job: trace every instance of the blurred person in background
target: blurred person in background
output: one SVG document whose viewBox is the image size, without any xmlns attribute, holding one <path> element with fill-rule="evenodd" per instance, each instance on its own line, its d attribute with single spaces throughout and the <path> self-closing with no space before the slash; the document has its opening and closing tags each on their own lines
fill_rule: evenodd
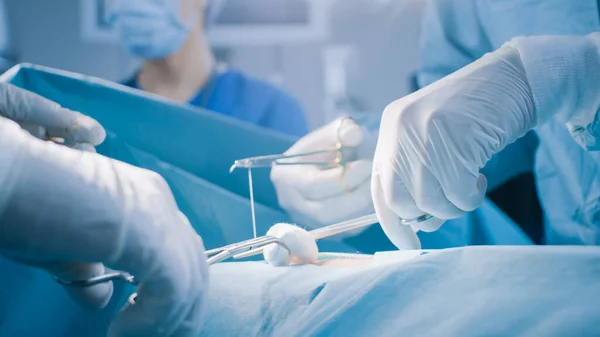
<svg viewBox="0 0 600 337">
<path fill-rule="evenodd" d="M 119 30 L 121 41 L 133 55 L 144 60 L 142 65 L 131 78 L 123 82 L 128 86 L 206 109 L 247 122 L 294 136 L 302 136 L 307 133 L 307 122 L 302 108 L 296 99 L 277 87 L 233 69 L 222 69 L 216 63 L 205 33 L 210 24 L 215 22 L 225 2 L 224 0 L 115 0 L 110 11 L 110 20 Z"/>
</svg>

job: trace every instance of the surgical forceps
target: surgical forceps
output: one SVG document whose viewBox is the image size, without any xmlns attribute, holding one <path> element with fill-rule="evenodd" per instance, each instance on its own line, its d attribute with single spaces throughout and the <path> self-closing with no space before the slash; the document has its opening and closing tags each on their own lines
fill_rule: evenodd
<svg viewBox="0 0 600 337">
<path fill-rule="evenodd" d="M 236 160 L 230 169 L 231 173 L 237 168 L 268 168 L 277 165 L 313 165 L 327 167 L 333 167 L 344 164 L 344 150 L 353 147 L 343 143 L 342 138 L 340 133 L 345 123 L 358 123 L 350 117 L 340 118 L 337 130 L 337 142 L 335 146 L 331 148 L 295 154 L 278 154 L 253 157 Z M 302 158 L 324 154 L 333 154 L 334 156 L 333 160 L 316 160 L 314 161 L 306 160 L 286 161 L 290 159 Z"/>
<path fill-rule="evenodd" d="M 308 232 L 315 241 L 321 239 L 357 229 L 364 228 L 379 222 L 376 214 L 372 212 L 372 214 L 323 227 L 312 230 Z M 240 259 L 250 257 L 256 255 L 261 254 L 265 245 L 258 247 L 253 247 L 249 249 L 245 249 L 249 245 L 248 241 L 241 242 L 237 245 L 243 246 L 243 250 L 247 250 L 247 252 L 238 253 L 232 256 L 235 259 Z M 412 219 L 401 219 L 400 222 L 403 225 L 409 225 L 429 220 L 433 216 L 426 214 Z M 289 251 L 291 251 L 283 244 L 277 240 L 276 242 Z M 276 238 L 268 236 L 265 236 L 261 238 Z"/>
<path fill-rule="evenodd" d="M 277 238 L 269 235 L 232 244 L 219 248 L 207 251 L 207 255 L 213 256 L 208 260 L 210 264 L 220 262 L 230 258 L 239 259 L 250 257 L 256 255 L 261 254 L 265 246 L 275 243 L 280 245 L 289 251 L 289 248 Z M 373 213 L 368 215 L 315 229 L 307 232 L 312 236 L 315 241 L 353 230 L 363 228 L 378 223 L 377 214 Z M 422 215 L 412 219 L 401 219 L 400 222 L 403 225 L 409 225 L 429 220 L 433 216 L 429 215 Z"/>
<path fill-rule="evenodd" d="M 263 247 L 269 244 L 277 243 L 282 245 L 287 249 L 277 238 L 269 236 L 264 236 L 249 240 L 206 251 L 207 263 L 210 265 L 221 262 L 235 256 L 240 253 L 259 247 Z M 77 287 L 90 287 L 95 285 L 112 281 L 123 281 L 137 286 L 138 284 L 135 277 L 126 272 L 122 272 L 110 270 L 110 271 L 102 275 L 82 280 L 67 280 L 55 277 L 55 280 L 62 285 Z"/>
<path fill-rule="evenodd" d="M 264 236 L 228 245 L 218 248 L 206 251 L 207 262 L 210 265 L 224 261 L 230 258 L 239 259 L 261 254 L 264 247 L 270 244 L 279 244 L 289 251 L 289 248 L 276 237 L 270 236 Z M 334 224 L 309 231 L 312 237 L 317 240 L 333 236 L 338 234 L 372 225 L 378 222 L 377 216 L 374 212 L 373 214 Z M 118 280 L 124 281 L 136 285 L 138 284 L 133 275 L 123 272 L 112 271 L 103 275 L 83 280 L 68 281 L 56 277 L 56 281 L 64 285 L 78 287 L 88 287 L 107 282 Z M 413 219 L 402 219 L 400 224 L 407 225 L 425 221 L 431 218 L 431 215 L 423 215 Z"/>
</svg>

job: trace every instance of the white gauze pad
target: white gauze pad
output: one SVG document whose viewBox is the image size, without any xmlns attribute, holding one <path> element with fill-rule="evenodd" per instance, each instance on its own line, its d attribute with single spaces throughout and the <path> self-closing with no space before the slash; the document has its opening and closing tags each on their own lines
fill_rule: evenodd
<svg viewBox="0 0 600 337">
<path fill-rule="evenodd" d="M 315 240 L 307 231 L 294 225 L 283 223 L 276 223 L 268 231 L 266 235 L 276 237 L 281 241 L 283 245 L 279 244 L 271 244 L 264 247 L 263 254 L 265 261 L 274 266 L 286 266 L 290 264 L 308 264 L 315 263 L 318 258 L 318 248 Z"/>
</svg>

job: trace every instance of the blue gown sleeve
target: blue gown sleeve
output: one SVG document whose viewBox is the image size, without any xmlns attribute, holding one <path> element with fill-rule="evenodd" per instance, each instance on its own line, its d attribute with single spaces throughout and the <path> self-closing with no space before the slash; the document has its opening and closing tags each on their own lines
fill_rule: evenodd
<svg viewBox="0 0 600 337">
<path fill-rule="evenodd" d="M 427 0 L 422 26 L 420 53 L 421 62 L 417 76 L 418 87 L 424 87 L 454 72 L 478 59 L 486 53 L 495 49 L 492 45 L 480 20 L 481 16 L 478 4 L 475 0 L 458 1 L 454 0 Z M 488 189 L 492 190 L 509 180 L 521 174 L 533 171 L 534 154 L 537 148 L 538 140 L 534 132 L 530 132 L 514 143 L 509 145 L 502 151 L 494 155 L 481 171 L 488 178 Z"/>
<path fill-rule="evenodd" d="M 292 136 L 300 137 L 308 133 L 308 126 L 304 111 L 300 104 L 294 98 L 283 92 L 279 92 L 272 100 L 269 105 L 261 123 L 263 125 L 267 127 Z"/>
<path fill-rule="evenodd" d="M 596 32 L 585 36 L 549 36 L 521 37 L 510 41 L 518 49 L 532 93 L 538 120 L 536 124 L 541 125 L 551 119 L 555 119 L 559 122 L 565 123 L 575 141 L 585 149 L 595 151 L 600 150 L 600 122 L 597 117 L 600 106 L 600 33 Z"/>
<path fill-rule="evenodd" d="M 477 8 L 474 0 L 457 1 L 453 0 L 427 0 L 423 19 L 419 57 L 421 62 L 417 75 L 417 80 L 419 87 L 424 87 L 446 76 L 471 63 L 493 49 L 489 42 L 479 21 Z"/>
<path fill-rule="evenodd" d="M 536 159 L 536 175 L 540 201 L 546 217 L 546 243 L 556 245 L 600 245 L 600 239 L 600 169 L 598 121 L 598 110 L 600 106 L 600 32 L 588 35 L 570 36 L 544 36 L 516 38 L 512 42 L 519 52 L 531 91 L 538 125 L 536 131 L 540 138 L 540 147 Z"/>
</svg>

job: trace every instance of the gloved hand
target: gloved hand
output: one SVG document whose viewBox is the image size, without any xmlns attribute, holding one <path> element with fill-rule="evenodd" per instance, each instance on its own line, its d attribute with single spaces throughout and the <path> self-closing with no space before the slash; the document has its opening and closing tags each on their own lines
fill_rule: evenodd
<svg viewBox="0 0 600 337">
<path fill-rule="evenodd" d="M 130 272 L 140 282 L 136 304 L 127 307 L 118 314 L 110 329 L 110 336 L 196 336 L 199 332 L 208 273 L 202 240 L 195 232 L 184 215 L 179 211 L 168 185 L 158 174 L 92 153 L 79 151 L 33 138 L 22 130 L 13 122 L 0 117 L 0 254 L 21 262 L 48 270 L 53 275 L 69 280 L 85 278 L 104 273 L 104 267 Z M 71 295 L 83 305 L 102 308 L 111 298 L 112 284 L 103 284 L 88 288 L 67 288 Z"/>
<path fill-rule="evenodd" d="M 347 147 L 355 147 L 344 155 L 344 160 L 349 161 L 344 167 L 338 166 L 328 168 L 315 165 L 289 165 L 273 166 L 271 173 L 271 179 L 276 189 L 280 204 L 298 224 L 309 226 L 314 223 L 319 226 L 326 225 L 368 214 L 373 212 L 369 183 L 372 165 L 371 159 L 375 143 L 374 137 L 371 139 L 367 131 L 350 119 L 339 119 L 305 136 L 289 149 L 285 154 L 296 154 L 334 148 L 338 142 L 338 138 Z M 295 161 L 331 161 L 335 159 L 335 155 L 317 155 L 307 158 L 296 158 Z"/>
<path fill-rule="evenodd" d="M 399 249 L 420 249 L 420 243 L 416 234 L 417 230 L 436 231 L 446 219 L 457 218 L 477 208 L 483 202 L 487 185 L 486 178 L 478 172 L 494 154 L 524 135 L 536 125 L 537 119 L 532 96 L 518 50 L 510 43 L 495 52 L 486 55 L 472 64 L 414 93 L 392 103 L 386 108 L 382 118 L 379 137 L 374 159 L 372 182 L 372 193 L 376 212 L 385 233 Z M 411 219 L 424 214 L 434 215 L 434 219 L 412 226 L 402 226 L 397 218 Z"/>
<path fill-rule="evenodd" d="M 88 151 L 95 151 L 94 146 L 98 145 L 103 142 L 106 135 L 105 131 L 97 121 L 78 112 L 63 108 L 59 104 L 10 84 L 2 82 L 0 86 L 0 115 L 17 122 L 25 129 L 36 137 L 43 139 L 58 138 L 64 139 L 65 145 Z"/>
<path fill-rule="evenodd" d="M 61 137 L 65 145 L 91 152 L 95 152 L 94 146 L 99 144 L 105 139 L 105 131 L 99 123 L 93 119 L 78 112 L 63 108 L 59 104 L 33 93 L 10 84 L 2 82 L 0 86 L 0 118 L 5 117 L 18 123 L 25 130 L 36 137 L 45 140 L 61 141 Z M 53 266 L 47 264 L 45 269 L 53 269 L 56 274 L 60 274 L 67 278 L 85 278 L 101 274 L 105 270 L 99 266 L 87 267 L 82 267 L 76 264 L 67 266 Z M 94 292 L 85 291 L 80 293 L 76 292 L 73 293 L 79 300 L 87 305 L 96 306 L 103 306 L 106 299 L 99 299 L 95 297 Z M 4 170 L 8 170 L 9 157 L 5 161 Z M 107 292 L 112 290 L 105 287 Z M 6 190 L 7 186 L 1 186 Z"/>
</svg>

